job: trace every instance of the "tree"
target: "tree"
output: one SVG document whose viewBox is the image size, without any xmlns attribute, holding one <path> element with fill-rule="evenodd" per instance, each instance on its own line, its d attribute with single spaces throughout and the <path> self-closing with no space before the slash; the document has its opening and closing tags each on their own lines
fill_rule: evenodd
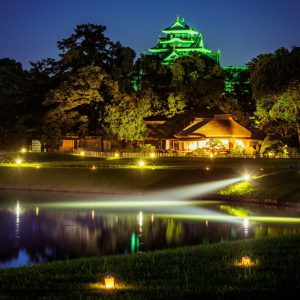
<svg viewBox="0 0 300 300">
<path fill-rule="evenodd" d="M 6 149 L 12 147 L 18 147 L 26 142 L 27 133 L 24 124 L 26 117 L 26 103 L 27 101 L 26 94 L 28 86 L 28 76 L 27 72 L 23 70 L 21 63 L 9 58 L 0 59 L 0 131 L 1 147 Z"/>
<path fill-rule="evenodd" d="M 225 91 L 219 99 L 220 100 L 216 99 L 218 107 L 225 113 L 233 115 L 234 119 L 248 128 L 252 126 L 251 117 L 253 116 L 255 109 L 255 102 L 252 93 L 250 82 L 250 71 L 246 68 L 224 68 L 225 84 Z"/>
<path fill-rule="evenodd" d="M 146 127 L 143 119 L 151 115 L 150 106 L 150 99 L 144 96 L 144 97 L 139 98 L 134 95 L 122 95 L 122 96 L 113 100 L 111 104 L 106 107 L 106 115 L 104 119 L 107 127 L 106 129 L 108 134 L 113 136 L 120 140 L 129 141 L 144 140 L 146 136 Z"/>
<path fill-rule="evenodd" d="M 46 128 L 56 128 L 55 132 L 60 136 L 69 133 L 78 133 L 83 135 L 88 133 L 93 134 L 103 133 L 104 127 L 101 125 L 104 120 L 105 106 L 110 104 L 112 100 L 119 97 L 119 90 L 118 83 L 114 81 L 98 66 L 91 66 L 80 69 L 60 84 L 58 88 L 51 91 L 44 103 L 49 109 L 46 119 Z M 51 136 L 51 131 L 48 129 L 48 132 Z"/>
<path fill-rule="evenodd" d="M 255 114 L 257 118 L 257 126 L 265 132 L 270 138 L 270 140 L 275 139 L 281 140 L 281 142 L 287 142 L 292 143 L 293 136 L 298 135 L 299 141 L 299 133 L 297 127 L 299 124 L 297 113 L 299 116 L 299 111 L 297 99 L 298 82 L 300 82 L 300 70 L 298 66 L 300 65 L 300 47 L 295 47 L 290 51 L 283 48 L 277 50 L 273 53 L 269 54 L 261 55 L 254 59 L 250 64 L 250 74 L 251 84 L 256 103 L 256 109 Z"/>
<path fill-rule="evenodd" d="M 298 144 L 300 148 L 300 82 L 293 82 L 288 86 L 287 90 L 282 93 L 278 98 L 278 99 L 272 107 L 269 112 L 270 117 L 274 120 L 282 121 L 287 123 L 289 129 L 297 133 L 298 139 Z"/>
<path fill-rule="evenodd" d="M 58 47 L 61 52 L 60 56 L 59 65 L 62 72 L 72 72 L 91 65 L 99 66 L 107 73 L 113 75 L 113 79 L 120 81 L 120 87 L 127 89 L 131 86 L 130 82 L 130 78 L 133 68 L 135 54 L 134 50 L 128 47 L 123 47 L 120 42 L 113 43 L 105 34 L 106 27 L 101 25 L 89 24 L 81 24 L 76 27 L 73 34 L 57 43 Z"/>
<path fill-rule="evenodd" d="M 100 67 L 105 70 L 107 66 L 109 58 L 109 49 L 111 42 L 109 38 L 104 35 L 106 27 L 101 25 L 87 24 L 76 25 L 75 32 L 68 37 L 57 42 L 58 47 L 61 51 L 60 58 L 60 63 L 62 68 L 67 71 L 73 70 L 77 70 L 84 67 L 91 65 L 95 65 Z"/>
<path fill-rule="evenodd" d="M 171 92 L 173 92 L 176 96 L 180 94 L 184 98 L 188 114 L 193 115 L 199 115 L 199 113 L 214 113 L 217 108 L 216 104 L 216 100 L 219 99 L 224 89 L 224 81 L 222 69 L 214 60 L 206 56 L 200 56 L 195 54 L 187 57 L 182 57 L 177 59 L 171 63 L 170 68 L 172 72 Z"/>
<path fill-rule="evenodd" d="M 216 108 L 216 101 L 222 93 L 224 88 L 222 68 L 211 59 L 205 56 L 200 56 L 195 54 L 191 56 L 178 58 L 169 65 L 162 64 L 161 59 L 157 56 L 143 56 L 136 62 L 136 76 L 140 94 L 151 95 L 151 105 L 153 114 L 163 115 L 169 118 L 177 116 L 181 114 L 193 116 L 208 112 L 212 113 Z"/>
</svg>

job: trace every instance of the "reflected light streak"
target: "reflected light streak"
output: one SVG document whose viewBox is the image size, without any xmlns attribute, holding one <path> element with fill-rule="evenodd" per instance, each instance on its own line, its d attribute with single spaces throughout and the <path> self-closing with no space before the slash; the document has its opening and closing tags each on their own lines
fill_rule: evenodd
<svg viewBox="0 0 300 300">
<path fill-rule="evenodd" d="M 248 237 L 248 233 L 249 221 L 246 217 L 243 221 L 244 231 L 244 237 L 247 238 Z"/>
<path fill-rule="evenodd" d="M 20 244 L 19 243 L 20 233 L 20 204 L 18 200 L 17 203 L 15 210 L 16 216 L 16 224 L 15 231 L 16 241 L 16 245 Z"/>
</svg>

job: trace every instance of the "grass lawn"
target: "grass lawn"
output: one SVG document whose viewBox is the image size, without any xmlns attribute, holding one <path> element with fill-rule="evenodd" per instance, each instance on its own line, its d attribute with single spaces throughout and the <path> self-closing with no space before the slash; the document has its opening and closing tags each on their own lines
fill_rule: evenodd
<svg viewBox="0 0 300 300">
<path fill-rule="evenodd" d="M 146 166 L 141 169 L 138 165 L 139 158 L 95 158 L 56 153 L 1 153 L 0 157 L 12 158 L 21 157 L 25 163 L 20 166 L 8 163 L 0 164 L 0 188 L 34 190 L 109 193 L 141 193 L 156 189 L 169 188 L 196 183 L 207 182 L 229 178 L 241 177 L 246 171 L 253 176 L 250 182 L 242 182 L 205 196 L 205 198 L 227 200 L 269 200 L 280 203 L 295 203 L 300 202 L 300 161 L 287 159 L 259 159 L 221 158 L 209 159 L 190 157 L 182 157 L 145 159 Z"/>
<path fill-rule="evenodd" d="M 294 293 L 300 293 L 300 235 L 289 236 L 189 247 L 129 255 L 78 259 L 20 268 L 0 270 L 0 299 L 160 299 L 283 299 Z M 296 160 L 272 159 L 212 159 L 190 158 L 158 158 L 146 160 L 146 167 L 140 168 L 137 164 L 138 159 L 128 159 L 90 158 L 71 155 L 40 153 L 11 153 L 5 154 L 1 153 L 0 159 L 12 160 L 17 156 L 22 158 L 25 163 L 20 166 L 5 162 L 0 165 L 0 188 L 34 190 L 90 192 L 105 193 L 142 193 L 159 189 L 239 177 L 248 172 L 253 178 L 249 181 L 243 181 L 202 197 L 202 199 L 243 200 L 273 200 L 279 203 L 292 202 L 300 203 L 300 162 Z M 115 276 L 119 288 L 108 291 L 103 289 L 101 283 L 108 272 Z M 246 254 L 255 260 L 256 264 L 248 269 L 235 264 Z"/>
<path fill-rule="evenodd" d="M 13 269 L 6 269 L 0 270 L 0 299 L 143 299 L 256 299 L 283 299 L 300 292 L 300 235 L 243 241 L 182 248 L 130 255 L 93 258 L 86 258 Z M 107 272 L 113 274 L 119 287 L 117 289 L 108 291 L 103 289 L 100 283 Z M 245 254 L 254 259 L 256 265 L 247 268 L 235 265 Z"/>
</svg>

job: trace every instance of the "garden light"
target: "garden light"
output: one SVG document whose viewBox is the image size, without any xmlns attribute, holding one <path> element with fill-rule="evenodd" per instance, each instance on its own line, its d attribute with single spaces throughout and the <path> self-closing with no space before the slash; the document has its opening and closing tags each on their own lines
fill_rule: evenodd
<svg viewBox="0 0 300 300">
<path fill-rule="evenodd" d="M 141 160 L 138 162 L 139 167 L 141 167 L 141 168 L 145 166 L 145 161 Z"/>
<path fill-rule="evenodd" d="M 96 168 L 96 166 L 94 164 L 92 167 L 92 170 L 95 170 Z"/>
<path fill-rule="evenodd" d="M 113 289 L 115 286 L 114 277 L 110 275 L 107 275 L 104 280 L 105 282 L 105 289 Z"/>
<path fill-rule="evenodd" d="M 248 228 L 249 226 L 249 222 L 248 218 L 246 218 L 243 220 L 243 224 L 245 228 Z"/>
<path fill-rule="evenodd" d="M 80 156 L 84 156 L 85 154 L 85 152 L 84 151 L 80 151 Z"/>
<path fill-rule="evenodd" d="M 249 181 L 250 180 L 250 176 L 247 174 L 246 173 L 243 177 L 243 178 L 245 181 Z"/>
<path fill-rule="evenodd" d="M 241 266 L 246 267 L 248 267 L 252 265 L 253 264 L 250 257 L 246 256 L 243 256 L 241 262 Z"/>
<path fill-rule="evenodd" d="M 119 153 L 115 153 L 114 156 L 115 157 L 117 158 L 121 156 L 120 155 Z"/>
<path fill-rule="evenodd" d="M 204 168 L 208 171 L 211 169 L 208 167 Z"/>
<path fill-rule="evenodd" d="M 17 165 L 21 165 L 22 163 L 22 159 L 18 158 L 15 160 L 15 161 Z"/>
<path fill-rule="evenodd" d="M 150 157 L 153 158 L 155 157 L 155 153 L 150 153 Z"/>
<path fill-rule="evenodd" d="M 21 149 L 21 153 L 26 153 L 27 151 L 25 147 L 22 147 Z"/>
<path fill-rule="evenodd" d="M 214 157 L 214 154 L 212 153 L 210 153 L 209 157 L 212 158 Z"/>
</svg>

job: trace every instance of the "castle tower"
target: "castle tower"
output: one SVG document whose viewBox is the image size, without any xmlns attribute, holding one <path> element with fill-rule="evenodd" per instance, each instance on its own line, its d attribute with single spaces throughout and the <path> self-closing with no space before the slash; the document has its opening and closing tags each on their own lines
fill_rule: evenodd
<svg viewBox="0 0 300 300">
<path fill-rule="evenodd" d="M 204 43 L 203 41 L 202 34 L 197 31 L 186 24 L 184 18 L 180 19 L 181 18 L 177 17 L 175 22 L 170 26 L 162 30 L 163 36 L 159 36 L 158 42 L 156 46 L 148 49 L 152 53 L 160 56 L 163 61 L 163 63 L 168 64 L 173 60 L 179 57 L 188 56 L 192 53 L 197 53 L 208 56 L 214 60 L 218 63 L 220 63 L 220 51 L 214 52 L 204 47 Z"/>
</svg>

